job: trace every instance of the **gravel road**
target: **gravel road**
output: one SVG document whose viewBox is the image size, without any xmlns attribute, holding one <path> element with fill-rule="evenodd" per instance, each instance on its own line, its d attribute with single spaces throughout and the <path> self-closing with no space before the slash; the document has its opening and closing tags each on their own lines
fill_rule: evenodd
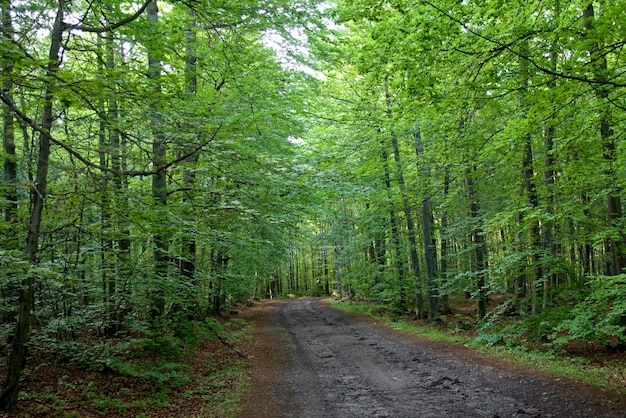
<svg viewBox="0 0 626 418">
<path fill-rule="evenodd" d="M 432 342 L 413 336 L 403 335 L 362 316 L 344 313 L 328 306 L 316 299 L 297 299 L 273 304 L 257 315 L 257 348 L 254 357 L 256 365 L 252 377 L 252 389 L 241 417 L 313 417 L 317 418 L 376 417 L 464 418 L 473 417 L 566 417 L 570 418 L 609 417 L 626 417 L 625 398 L 571 382 L 552 378 L 478 354 L 458 344 Z"/>
</svg>

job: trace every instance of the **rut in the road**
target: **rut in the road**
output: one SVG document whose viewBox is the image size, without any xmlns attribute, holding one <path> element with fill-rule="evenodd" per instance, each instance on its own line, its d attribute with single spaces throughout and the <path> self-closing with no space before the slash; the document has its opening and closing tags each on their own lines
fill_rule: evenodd
<svg viewBox="0 0 626 418">
<path fill-rule="evenodd" d="M 563 395 L 567 391 L 563 384 L 547 378 L 522 376 L 474 362 L 467 362 L 419 344 L 414 339 L 384 328 L 354 315 L 348 315 L 324 305 L 315 299 L 302 299 L 278 303 L 269 317 L 275 326 L 276 355 L 284 356 L 284 370 L 279 372 L 273 390 L 283 416 L 300 417 L 493 417 L 625 417 L 616 404 L 613 411 L 599 408 L 601 400 L 588 397 L 569 398 Z"/>
</svg>

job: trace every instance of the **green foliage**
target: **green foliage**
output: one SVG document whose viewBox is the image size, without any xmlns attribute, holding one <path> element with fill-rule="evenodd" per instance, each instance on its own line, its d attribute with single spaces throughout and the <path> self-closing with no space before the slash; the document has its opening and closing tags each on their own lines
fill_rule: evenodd
<svg viewBox="0 0 626 418">
<path fill-rule="evenodd" d="M 189 371 L 186 366 L 180 363 L 164 361 L 154 362 L 135 362 L 111 359 L 109 367 L 119 373 L 125 375 L 149 380 L 159 385 L 166 384 L 176 387 L 185 384 L 190 380 Z"/>
<path fill-rule="evenodd" d="M 589 294 L 586 298 L 575 305 L 571 312 L 571 318 L 561 322 L 555 329 L 556 344 L 564 345 L 575 340 L 606 346 L 613 346 L 626 344 L 626 274 L 615 276 L 598 276 L 588 282 Z"/>
<path fill-rule="evenodd" d="M 0 250 L 0 316 L 2 320 L 0 323 L 0 340 L 5 339 L 12 330 L 10 326 L 16 313 L 18 292 L 22 281 L 30 271 L 30 266 L 17 251 L 8 251 Z"/>
<path fill-rule="evenodd" d="M 209 316 L 203 323 L 202 331 L 206 332 L 210 336 L 220 335 L 224 333 L 224 326 L 215 318 Z"/>
<path fill-rule="evenodd" d="M 97 343 L 91 342 L 65 341 L 53 339 L 40 341 L 45 344 L 45 348 L 49 350 L 58 357 L 59 360 L 68 362 L 86 370 L 96 370 L 101 371 L 111 366 L 115 359 L 128 356 L 131 351 L 133 344 L 129 341 L 106 341 Z"/>
<path fill-rule="evenodd" d="M 572 317 L 570 305 L 564 305 L 548 308 L 535 315 L 520 312 L 520 307 L 527 305 L 524 301 L 509 299 L 488 314 L 486 318 L 482 321 L 478 331 L 477 341 L 491 347 L 498 346 L 514 347 L 535 350 L 549 350 L 553 347 L 552 342 L 554 331 L 558 326 Z M 518 312 L 517 316 L 511 316 L 511 312 Z"/>
<path fill-rule="evenodd" d="M 179 359 L 183 353 L 183 347 L 180 340 L 173 336 L 169 335 L 163 335 L 157 332 L 147 334 L 144 338 L 136 339 L 135 343 L 141 354 L 142 353 L 149 354 L 153 359 L 174 360 Z"/>
</svg>

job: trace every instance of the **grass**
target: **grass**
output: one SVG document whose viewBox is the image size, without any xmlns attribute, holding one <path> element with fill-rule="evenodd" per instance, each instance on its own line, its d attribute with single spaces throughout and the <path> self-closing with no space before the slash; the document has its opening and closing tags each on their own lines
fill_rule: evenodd
<svg viewBox="0 0 626 418">
<path fill-rule="evenodd" d="M 468 344 L 474 340 L 461 334 L 452 334 L 441 329 L 439 327 L 426 325 L 421 323 L 417 323 L 406 318 L 391 314 L 382 305 L 370 303 L 350 302 L 341 301 L 333 298 L 325 299 L 330 305 L 346 312 L 364 314 L 377 320 L 389 327 L 402 332 L 416 334 L 440 341 L 455 342 Z"/>
<path fill-rule="evenodd" d="M 456 329 L 447 329 L 421 321 L 414 321 L 409 318 L 395 315 L 387 311 L 384 306 L 371 303 L 349 302 L 329 298 L 324 300 L 335 308 L 348 312 L 367 315 L 394 329 L 407 334 L 416 334 L 432 340 L 464 344 L 469 348 L 521 366 L 533 368 L 556 378 L 567 378 L 622 394 L 626 394 L 626 361 L 623 356 L 619 358 L 605 358 L 601 360 L 576 356 L 570 356 L 552 351 L 543 351 L 521 347 L 491 346 L 479 340 L 475 332 L 460 331 Z"/>
<path fill-rule="evenodd" d="M 214 394 L 219 394 L 219 396 L 213 399 L 213 405 L 210 411 L 204 412 L 213 414 L 210 416 L 223 417 L 236 417 L 241 407 L 241 399 L 249 384 L 246 373 L 246 365 L 242 362 L 237 362 L 231 366 L 216 373 L 208 378 L 206 384 L 211 394 L 205 399 L 209 399 Z"/>
</svg>

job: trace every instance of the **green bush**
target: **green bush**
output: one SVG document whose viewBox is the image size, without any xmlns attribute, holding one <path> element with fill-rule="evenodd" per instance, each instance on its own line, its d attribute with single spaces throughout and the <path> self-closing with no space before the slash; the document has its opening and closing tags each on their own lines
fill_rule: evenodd
<svg viewBox="0 0 626 418">
<path fill-rule="evenodd" d="M 124 356 L 130 351 L 131 341 L 106 341 L 99 343 L 88 343 L 76 341 L 66 341 L 41 337 L 40 340 L 44 345 L 56 355 L 58 359 L 75 365 L 86 370 L 102 370 L 108 367 L 114 359 Z"/>
<path fill-rule="evenodd" d="M 155 332 L 154 332 L 144 338 L 140 338 L 135 340 L 136 345 L 141 351 L 149 353 L 153 359 L 178 360 L 183 354 L 183 348 L 182 341 L 175 337 L 170 335 L 161 335 Z"/>
<path fill-rule="evenodd" d="M 482 323 L 477 340 L 489 346 L 504 345 L 509 347 L 520 346 L 527 348 L 534 348 L 551 346 L 554 331 L 558 326 L 572 317 L 570 304 L 548 308 L 539 313 L 534 315 L 523 313 L 518 316 L 508 318 L 506 314 L 512 310 L 519 312 L 518 305 L 523 305 L 516 300 L 512 299 L 505 302 L 488 315 Z"/>
<path fill-rule="evenodd" d="M 591 291 L 588 297 L 573 307 L 571 319 L 564 320 L 556 327 L 554 337 L 557 344 L 564 345 L 574 340 L 582 341 L 588 343 L 609 346 L 622 345 L 626 343 L 626 274 L 615 276 L 597 276 L 587 283 Z"/>
<path fill-rule="evenodd" d="M 172 362 L 162 362 L 156 363 L 146 362 L 138 363 L 117 359 L 113 359 L 110 363 L 110 368 L 123 375 L 150 380 L 159 385 L 166 384 L 175 386 L 179 386 L 187 383 L 190 379 L 188 372 L 188 368 L 183 364 Z"/>
</svg>

